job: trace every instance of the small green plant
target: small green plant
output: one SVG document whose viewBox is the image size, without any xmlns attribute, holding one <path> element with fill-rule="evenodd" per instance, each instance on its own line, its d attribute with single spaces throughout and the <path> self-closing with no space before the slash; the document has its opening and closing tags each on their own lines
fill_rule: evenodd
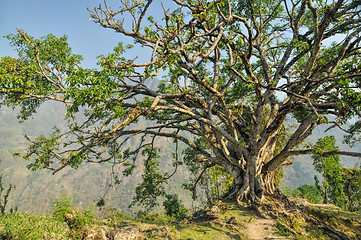
<svg viewBox="0 0 361 240">
<path fill-rule="evenodd" d="M 175 217 L 178 221 L 179 220 L 186 218 L 188 214 L 188 208 L 187 210 L 178 198 L 177 194 L 173 194 L 175 195 L 165 195 L 166 199 L 163 203 L 164 209 L 165 207 L 165 212 L 167 216 Z"/>
<path fill-rule="evenodd" d="M 129 220 L 133 220 L 134 219 L 130 216 L 120 211 L 117 211 L 117 209 L 112 207 L 105 207 L 101 215 L 102 215 L 102 219 L 108 219 L 109 221 L 110 226 L 116 227 L 122 225 L 127 224 L 128 219 Z"/>
<path fill-rule="evenodd" d="M 3 194 L 4 190 L 5 190 L 2 179 L 2 175 L 0 175 L 0 214 L 3 215 L 5 214 L 6 206 L 8 202 L 8 198 L 10 194 L 11 191 L 15 188 L 14 186 L 10 184 L 7 190 L 6 189 L 4 196 Z"/>
<path fill-rule="evenodd" d="M 344 184 L 345 182 L 342 177 L 342 167 L 340 163 L 340 158 L 338 155 L 334 155 L 327 157 L 323 156 L 323 151 L 336 151 L 340 149 L 336 145 L 336 140 L 334 136 L 328 136 L 319 139 L 314 147 L 317 151 L 312 155 L 313 160 L 313 164 L 316 171 L 320 173 L 323 178 L 321 182 L 315 174 L 315 184 L 318 190 L 323 198 L 323 203 L 327 204 L 332 203 L 344 209 L 346 208 L 346 201 L 345 194 L 343 190 Z"/>
<path fill-rule="evenodd" d="M 139 210 L 136 215 L 136 219 L 141 220 L 141 219 L 145 219 L 146 215 L 147 217 L 147 212 L 142 210 Z"/>
<path fill-rule="evenodd" d="M 70 196 L 62 196 L 64 197 L 59 197 L 57 200 L 53 202 L 53 216 L 57 219 L 61 221 L 65 221 L 66 219 L 67 214 L 71 214 L 74 209 L 73 202 L 74 204 L 74 198 Z"/>
<path fill-rule="evenodd" d="M 54 212 L 53 216 L 58 220 L 64 222 L 68 225 L 71 232 L 71 237 L 77 239 L 84 237 L 87 231 L 87 227 L 94 223 L 95 217 L 94 209 L 91 206 L 83 210 L 78 209 L 74 207 L 74 198 L 70 196 L 64 196 L 57 199 L 54 203 L 53 208 Z"/>
<path fill-rule="evenodd" d="M 148 213 L 147 211 L 139 210 L 136 215 L 136 219 L 142 221 L 150 222 L 153 223 L 157 223 L 162 222 L 161 216 L 159 214 L 155 213 Z"/>
</svg>

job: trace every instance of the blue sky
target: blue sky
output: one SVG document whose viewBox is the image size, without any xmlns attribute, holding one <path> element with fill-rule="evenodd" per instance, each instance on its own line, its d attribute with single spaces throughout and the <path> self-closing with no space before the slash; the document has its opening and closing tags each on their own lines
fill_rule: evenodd
<svg viewBox="0 0 361 240">
<path fill-rule="evenodd" d="M 131 40 L 109 29 L 102 28 L 90 20 L 90 15 L 86 8 L 93 8 L 104 2 L 101 0 L 0 0 L 0 57 L 5 56 L 16 56 L 9 44 L 8 40 L 2 36 L 16 32 L 17 28 L 22 29 L 31 36 L 38 37 L 45 36 L 50 33 L 59 36 L 68 35 L 68 41 L 73 50 L 73 52 L 84 56 L 83 66 L 90 68 L 96 67 L 96 56 L 111 52 L 114 47 L 119 41 L 128 42 L 132 42 Z M 157 5 L 153 6 L 151 10 L 152 15 L 159 16 L 163 16 L 163 11 L 159 4 L 159 0 L 154 1 Z M 115 7 L 120 0 L 107 0 Z M 138 49 L 132 55 L 142 55 L 142 52 Z M 169 3 L 169 0 L 164 1 Z"/>
</svg>

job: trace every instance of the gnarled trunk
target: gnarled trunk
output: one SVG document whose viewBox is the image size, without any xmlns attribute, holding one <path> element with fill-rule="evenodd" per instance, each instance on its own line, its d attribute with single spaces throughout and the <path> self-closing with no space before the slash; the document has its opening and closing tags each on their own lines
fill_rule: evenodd
<svg viewBox="0 0 361 240">
<path fill-rule="evenodd" d="M 239 168 L 234 167 L 230 168 L 229 166 L 225 167 L 226 171 L 231 174 L 234 180 L 233 185 L 233 190 L 229 198 L 234 199 L 247 201 L 252 202 L 263 202 L 265 192 L 270 194 L 274 192 L 275 188 L 273 181 L 274 176 L 274 172 L 269 172 L 266 174 L 262 174 L 262 169 L 263 164 L 257 164 L 257 159 L 258 158 L 254 157 L 249 159 L 243 168 L 239 167 Z"/>
</svg>

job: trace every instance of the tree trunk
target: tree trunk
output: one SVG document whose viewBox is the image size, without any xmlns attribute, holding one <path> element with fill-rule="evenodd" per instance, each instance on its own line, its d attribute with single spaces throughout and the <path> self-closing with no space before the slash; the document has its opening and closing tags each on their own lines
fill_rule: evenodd
<svg viewBox="0 0 361 240">
<path fill-rule="evenodd" d="M 230 167 L 225 167 L 226 171 L 231 174 L 234 180 L 233 185 L 233 190 L 229 198 L 236 199 L 237 201 L 256 202 L 262 202 L 264 198 L 264 193 L 269 191 L 273 192 L 274 188 L 273 187 L 273 175 L 269 176 L 265 181 L 261 176 L 261 166 L 257 166 L 257 158 L 250 158 L 247 162 L 245 169 L 240 167 L 238 168 L 232 168 L 232 171 L 229 171 Z"/>
<path fill-rule="evenodd" d="M 262 183 L 265 193 L 272 194 L 276 189 L 274 182 L 274 178 L 275 172 L 266 172 L 266 173 L 262 175 Z"/>
<path fill-rule="evenodd" d="M 324 197 L 323 202 L 324 204 L 328 204 L 328 191 L 327 187 L 324 187 Z"/>
</svg>

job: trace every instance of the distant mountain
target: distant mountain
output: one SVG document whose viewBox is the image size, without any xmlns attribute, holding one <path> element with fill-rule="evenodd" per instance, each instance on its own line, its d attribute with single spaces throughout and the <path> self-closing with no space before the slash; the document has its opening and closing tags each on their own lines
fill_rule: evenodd
<svg viewBox="0 0 361 240">
<path fill-rule="evenodd" d="M 34 172 L 26 169 L 27 161 L 11 156 L 14 151 L 24 151 L 28 144 L 23 135 L 36 136 L 40 134 L 48 135 L 54 126 L 61 128 L 65 127 L 66 122 L 63 121 L 65 112 L 61 105 L 45 103 L 38 111 L 33 118 L 22 124 L 19 124 L 15 116 L 15 111 L 8 108 L 0 108 L 0 174 L 4 174 L 4 182 L 13 184 L 17 187 L 12 193 L 12 198 L 8 206 L 10 208 L 18 207 L 19 211 L 42 213 L 51 211 L 53 202 L 57 197 L 65 195 L 71 195 L 77 197 L 79 205 L 85 207 L 100 199 L 105 193 L 108 186 L 113 184 L 111 177 L 112 163 L 98 164 L 84 164 L 77 169 L 67 168 L 54 175 L 48 170 Z M 121 166 L 116 166 L 114 170 L 121 180 L 121 184 L 115 185 L 109 191 L 105 199 L 108 206 L 116 207 L 129 214 L 133 214 L 140 208 L 127 209 L 133 197 L 135 188 L 141 179 L 141 173 L 142 166 L 138 167 L 133 176 L 123 178 Z M 168 193 L 177 193 L 182 196 L 183 201 L 188 203 L 186 207 L 191 207 L 191 202 L 190 194 L 181 187 L 185 179 L 189 179 L 188 173 L 180 167 L 180 171 L 176 174 L 167 187 Z M 171 149 L 162 147 L 160 154 L 163 157 L 162 162 L 170 170 L 172 169 L 171 154 Z M 159 141 L 160 146 L 167 146 L 172 147 L 169 143 Z"/>
<path fill-rule="evenodd" d="M 21 159 L 12 156 L 12 152 L 25 150 L 28 144 L 23 135 L 35 136 L 42 134 L 48 135 L 54 126 L 64 128 L 66 123 L 63 119 L 65 112 L 62 106 L 52 103 L 46 103 L 39 109 L 37 114 L 23 124 L 19 124 L 12 109 L 6 108 L 0 108 L 0 174 L 4 174 L 4 181 L 16 185 L 9 207 L 18 207 L 19 211 L 27 211 L 39 213 L 44 213 L 51 210 L 52 203 L 58 196 L 69 195 L 76 196 L 80 205 L 87 206 L 102 197 L 111 182 L 111 164 L 85 164 L 77 169 L 67 168 L 54 175 L 47 170 L 32 172 L 26 168 L 27 162 Z M 108 205 L 115 207 L 127 213 L 131 214 L 138 210 L 137 208 L 127 209 L 134 194 L 134 189 L 141 179 L 141 166 L 130 178 L 122 177 L 122 169 L 119 165 L 114 171 L 121 177 L 121 184 L 110 189 L 105 199 Z M 311 156 L 300 156 L 293 159 L 293 165 L 286 168 L 282 185 L 294 188 L 306 183 L 313 184 L 314 171 Z M 185 180 L 190 178 L 189 174 L 184 168 L 180 167 L 179 171 L 171 180 L 167 187 L 170 193 L 177 193 L 189 209 L 193 204 L 188 191 L 184 190 L 181 185 Z M 166 141 L 157 142 L 161 148 L 162 163 L 170 170 L 172 170 L 171 156 L 173 145 Z M 315 143 L 318 138 L 328 135 L 335 135 L 338 143 L 342 145 L 342 133 L 335 128 L 325 133 L 326 127 L 319 127 L 308 140 Z M 354 167 L 360 160 L 352 158 L 342 158 L 343 164 L 348 167 Z M 354 149 L 354 151 L 361 151 L 360 147 Z M 347 145 L 341 147 L 349 149 Z"/>
<path fill-rule="evenodd" d="M 287 186 L 291 188 L 296 188 L 304 184 L 314 184 L 314 177 L 317 173 L 313 167 L 313 161 L 310 155 L 303 156 L 297 156 L 292 159 L 293 164 L 285 168 L 285 176 L 282 181 L 282 186 Z M 342 150 L 349 151 L 361 152 L 361 145 L 356 145 L 352 148 L 343 143 L 344 132 L 337 128 L 333 128 L 325 132 L 329 127 L 329 125 L 322 125 L 324 126 L 319 126 L 314 130 L 312 135 L 305 141 L 307 142 L 316 143 L 318 139 L 327 136 L 334 136 L 337 144 Z M 359 166 L 361 162 L 359 158 L 340 156 L 341 160 L 341 164 L 346 167 L 353 168 L 351 167 Z"/>
</svg>

